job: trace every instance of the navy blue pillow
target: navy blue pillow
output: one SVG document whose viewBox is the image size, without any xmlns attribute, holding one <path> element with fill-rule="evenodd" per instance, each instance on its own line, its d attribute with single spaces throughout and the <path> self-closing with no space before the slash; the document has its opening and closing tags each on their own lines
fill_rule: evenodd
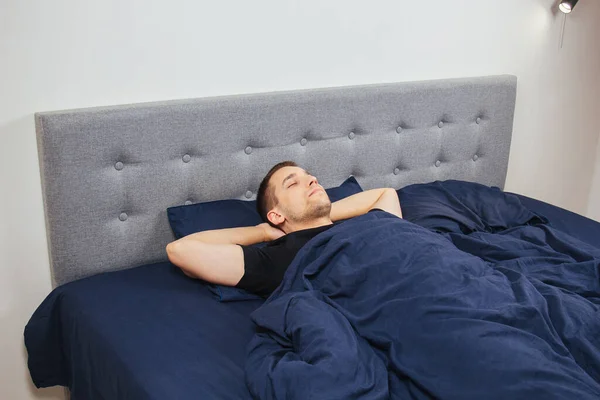
<svg viewBox="0 0 600 400">
<path fill-rule="evenodd" d="M 178 239 L 194 233 L 210 230 L 250 226 L 254 226 L 263 222 L 256 209 L 256 201 L 251 201 L 235 200 L 231 199 L 173 207 L 168 208 L 167 212 L 170 224 L 176 238 Z"/>
<path fill-rule="evenodd" d="M 257 225 L 263 222 L 256 209 L 256 201 L 230 200 L 217 201 L 170 207 L 166 210 L 172 230 L 178 239 L 193 233 L 209 230 L 240 227 Z M 211 290 L 219 301 L 230 301 L 256 299 L 260 297 L 240 289 L 231 287 L 216 285 L 210 285 Z M 351 176 L 343 182 L 340 186 L 332 188 L 326 190 L 331 201 L 333 202 L 363 191 L 355 178 Z"/>
</svg>

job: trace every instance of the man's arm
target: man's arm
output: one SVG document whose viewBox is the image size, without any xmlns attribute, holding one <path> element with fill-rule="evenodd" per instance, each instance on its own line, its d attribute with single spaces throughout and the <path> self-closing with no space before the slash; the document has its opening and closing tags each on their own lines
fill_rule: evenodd
<svg viewBox="0 0 600 400">
<path fill-rule="evenodd" d="M 266 224 L 261 224 L 253 227 L 247 227 L 207 231 L 192 234 L 168 244 L 166 249 L 169 260 L 183 271 L 189 277 L 202 279 L 211 283 L 235 286 L 244 275 L 244 258 L 242 249 L 240 245 L 249 245 L 272 240 L 283 235 L 283 232 Z"/>
<path fill-rule="evenodd" d="M 348 197 L 333 203 L 330 215 L 331 221 L 335 221 L 347 219 L 364 214 L 373 209 L 377 208 L 402 218 L 402 214 L 398 196 L 395 190 L 390 188 L 382 188 L 365 191 Z"/>
<path fill-rule="evenodd" d="M 267 228 L 271 227 L 267 224 L 259 224 L 261 225 L 247 227 L 223 229 L 205 231 L 191 234 L 180 239 L 177 241 L 188 241 L 192 240 L 210 244 L 229 244 L 250 245 L 270 240 L 272 239 L 267 239 Z"/>
</svg>

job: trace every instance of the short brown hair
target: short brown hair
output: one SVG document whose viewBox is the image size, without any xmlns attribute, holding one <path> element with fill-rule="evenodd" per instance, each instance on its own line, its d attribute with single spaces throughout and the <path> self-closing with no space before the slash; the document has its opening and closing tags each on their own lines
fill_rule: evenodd
<svg viewBox="0 0 600 400">
<path fill-rule="evenodd" d="M 263 179 L 258 189 L 256 204 L 258 213 L 263 220 L 273 226 L 276 226 L 271 223 L 267 217 L 268 212 L 277 205 L 278 201 L 270 184 L 270 180 L 274 173 L 280 169 L 286 167 L 299 167 L 294 161 L 285 161 L 279 163 L 272 167 Z"/>
</svg>

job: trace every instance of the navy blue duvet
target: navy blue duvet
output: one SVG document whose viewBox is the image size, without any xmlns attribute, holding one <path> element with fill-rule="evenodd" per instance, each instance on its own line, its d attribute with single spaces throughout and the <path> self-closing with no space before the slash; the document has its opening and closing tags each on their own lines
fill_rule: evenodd
<svg viewBox="0 0 600 400">
<path fill-rule="evenodd" d="M 428 399 L 600 399 L 600 249 L 555 229 L 541 216 L 527 212 L 512 198 L 502 199 L 485 213 L 471 208 L 483 199 L 477 197 L 459 198 L 453 206 L 460 221 L 438 215 L 427 229 L 379 210 L 344 222 L 317 236 L 303 248 L 290 267 L 282 284 L 268 300 L 251 315 L 259 330 L 250 343 L 245 378 L 252 395 L 263 399 L 378 399 L 397 398 Z M 422 223 L 436 212 L 418 215 Z M 484 196 L 501 197 L 506 194 L 489 192 Z M 449 189 L 440 185 L 438 194 Z"/>
</svg>

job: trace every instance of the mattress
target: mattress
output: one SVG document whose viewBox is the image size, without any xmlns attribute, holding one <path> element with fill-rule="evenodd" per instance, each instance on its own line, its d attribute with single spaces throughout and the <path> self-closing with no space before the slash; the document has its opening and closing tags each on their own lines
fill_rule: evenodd
<svg viewBox="0 0 600 400">
<path fill-rule="evenodd" d="M 256 330 L 250 316 L 263 302 L 259 300 L 219 303 L 206 284 L 188 278 L 170 263 L 164 262 L 116 272 L 105 273 L 64 285 L 54 290 L 38 308 L 25 329 L 26 346 L 29 353 L 29 367 L 34 383 L 39 387 L 61 385 L 69 387 L 73 399 L 128 399 L 203 398 L 236 399 L 251 398 L 244 377 L 247 347 Z M 547 220 L 548 224 L 585 242 L 600 248 L 600 224 L 557 207 L 522 196 L 517 196 L 524 207 Z"/>
</svg>

